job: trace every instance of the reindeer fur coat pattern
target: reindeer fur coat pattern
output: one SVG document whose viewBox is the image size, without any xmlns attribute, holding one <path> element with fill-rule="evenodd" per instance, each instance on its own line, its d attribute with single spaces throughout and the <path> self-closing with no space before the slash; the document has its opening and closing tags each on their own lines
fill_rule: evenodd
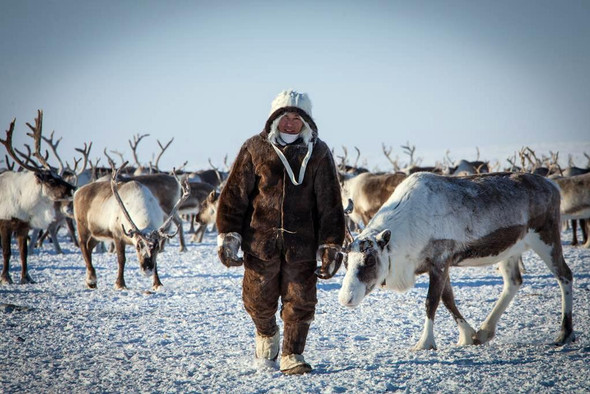
<svg viewBox="0 0 590 394">
<path fill-rule="evenodd" d="M 326 144 L 318 138 L 316 125 L 305 112 L 295 107 L 284 107 L 271 114 L 262 133 L 250 138 L 243 144 L 234 163 L 226 184 L 220 195 L 217 222 L 219 233 L 238 232 L 242 237 L 242 250 L 266 262 L 283 252 L 287 262 L 315 261 L 318 246 L 324 244 L 341 245 L 344 239 L 344 217 L 339 184 L 333 158 Z M 290 181 L 284 166 L 268 140 L 272 123 L 286 112 L 296 112 L 310 125 L 312 132 L 313 152 L 305 170 L 304 182 L 297 187 Z M 308 150 L 305 142 L 301 138 L 293 143 L 279 147 L 288 161 L 294 173 L 299 174 L 302 162 Z"/>
</svg>

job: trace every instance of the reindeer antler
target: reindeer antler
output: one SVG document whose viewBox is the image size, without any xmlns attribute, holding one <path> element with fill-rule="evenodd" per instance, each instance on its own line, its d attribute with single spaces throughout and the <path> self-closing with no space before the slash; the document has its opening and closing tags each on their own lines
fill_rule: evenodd
<svg viewBox="0 0 590 394">
<path fill-rule="evenodd" d="M 121 225 L 124 233 L 129 237 L 131 237 L 135 234 L 142 234 L 138 227 L 131 218 L 129 213 L 126 208 L 118 192 L 117 181 L 120 172 L 129 162 L 124 162 L 119 169 L 116 169 L 113 161 L 109 158 L 112 170 L 111 185 L 111 189 L 115 198 L 120 206 L 121 210 L 128 221 L 131 224 L 132 228 L 129 232 L 125 230 L 124 225 Z"/>
<path fill-rule="evenodd" d="M 59 165 L 58 169 L 58 173 L 61 177 L 62 176 L 64 172 L 64 165 L 62 160 L 57 151 L 57 148 L 62 139 L 61 137 L 56 141 L 54 143 L 54 135 L 55 131 L 52 131 L 50 136 L 49 138 L 42 136 L 41 137 L 50 147 L 54 155 L 57 160 Z M 28 123 L 29 127 L 31 127 Z"/>
<path fill-rule="evenodd" d="M 37 166 L 33 166 L 26 163 L 32 160 L 27 159 L 27 162 L 23 161 L 19 156 L 19 154 L 24 157 L 27 156 L 14 149 L 12 140 L 16 118 L 14 118 L 10 125 L 8 130 L 6 130 L 6 139 L 4 140 L 0 139 L 0 143 L 4 145 L 7 151 L 7 152 L 18 165 L 30 171 L 39 171 L 41 168 Z M 30 148 L 28 147 L 29 151 L 30 153 Z"/>
<path fill-rule="evenodd" d="M 129 139 L 129 144 L 132 150 L 132 153 L 137 167 L 141 167 L 141 165 L 138 159 L 137 153 L 137 149 L 138 145 L 143 138 L 149 136 L 149 134 L 145 134 L 141 135 L 138 133 L 137 135 L 133 136 L 133 142 Z"/>
<path fill-rule="evenodd" d="M 190 185 L 187 176 L 182 183 L 176 174 L 176 170 L 174 167 L 172 171 L 174 177 L 181 186 L 182 192 L 181 196 L 171 211 L 168 217 L 160 227 L 158 230 L 158 234 L 163 237 L 172 238 L 178 233 L 179 229 L 177 228 L 176 232 L 172 234 L 168 234 L 164 232 L 164 230 L 175 216 L 178 209 L 183 202 L 189 197 L 190 193 Z"/>
<path fill-rule="evenodd" d="M 174 140 L 174 136 L 164 147 L 162 144 L 158 139 L 157 142 L 157 143 L 160 148 L 160 152 L 157 157 L 154 164 L 155 170 L 159 171 L 159 163 L 160 159 L 163 154 Z"/>
<path fill-rule="evenodd" d="M 394 169 L 394 171 L 398 171 L 400 167 L 399 168 L 398 160 L 393 160 L 391 157 L 392 147 L 389 147 L 389 149 L 386 148 L 385 143 L 382 143 L 382 149 L 384 154 L 388 160 L 392 165 Z"/>
<path fill-rule="evenodd" d="M 415 145 L 410 146 L 409 141 L 405 144 L 407 145 L 402 145 L 401 147 L 406 154 L 409 155 L 410 159 L 409 167 L 410 166 L 412 166 L 416 164 L 414 158 L 415 149 L 416 149 Z"/>
<path fill-rule="evenodd" d="M 43 111 L 38 109 L 38 114 L 35 120 L 35 126 L 33 126 L 27 122 L 26 124 L 32 131 L 32 133 L 27 133 L 27 135 L 33 138 L 35 147 L 33 155 L 43 166 L 46 170 L 51 170 L 51 167 L 47 161 L 49 154 L 47 150 L 44 158 L 41 152 L 42 129 L 43 115 Z"/>
</svg>

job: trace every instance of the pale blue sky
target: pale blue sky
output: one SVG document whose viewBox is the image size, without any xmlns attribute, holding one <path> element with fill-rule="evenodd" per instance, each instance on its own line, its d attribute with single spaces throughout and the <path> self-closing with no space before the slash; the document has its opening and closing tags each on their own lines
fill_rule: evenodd
<svg viewBox="0 0 590 394">
<path fill-rule="evenodd" d="M 394 148 L 394 154 L 402 154 L 399 146 L 409 142 L 416 147 L 416 155 L 428 151 L 439 154 L 480 147 L 485 157 L 485 147 L 512 145 L 516 148 L 537 143 L 569 142 L 590 144 L 590 0 L 546 1 L 542 0 L 480 1 L 70 1 L 0 0 L 0 122 L 4 130 L 16 116 L 16 144 L 24 144 L 25 122 L 32 122 L 38 108 L 45 110 L 45 134 L 55 130 L 64 159 L 70 160 L 83 142 L 94 141 L 91 158 L 102 157 L 103 147 L 124 152 L 132 160 L 128 142 L 135 134 L 151 134 L 140 145 L 140 160 L 147 163 L 158 149 L 156 139 L 164 143 L 175 137 L 160 165 L 168 169 L 188 161 L 190 169 L 206 168 L 208 159 L 221 166 L 225 154 L 231 162 L 243 141 L 263 128 L 273 98 L 283 89 L 292 88 L 309 93 L 321 138 L 334 148 L 358 146 L 371 165 L 382 159 L 381 143 Z"/>
</svg>

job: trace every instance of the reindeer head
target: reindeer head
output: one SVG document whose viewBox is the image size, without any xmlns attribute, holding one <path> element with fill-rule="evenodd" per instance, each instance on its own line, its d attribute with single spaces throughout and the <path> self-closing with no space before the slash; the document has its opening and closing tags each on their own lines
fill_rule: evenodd
<svg viewBox="0 0 590 394">
<path fill-rule="evenodd" d="M 200 224 L 207 225 L 215 222 L 217 211 L 218 204 L 219 194 L 216 190 L 212 190 L 206 199 L 201 202 L 199 209 L 199 211 L 196 216 L 196 221 Z"/>
<path fill-rule="evenodd" d="M 53 142 L 53 132 L 50 139 L 42 137 L 42 130 L 43 112 L 39 110 L 34 126 L 29 123 L 26 123 L 32 132 L 27 134 L 34 139 L 34 151 L 32 151 L 29 145 L 25 145 L 28 151 L 26 154 L 13 147 L 13 137 L 16 119 L 11 122 L 8 130 L 6 130 L 6 140 L 0 139 L 0 143 L 5 146 L 7 152 L 19 166 L 33 173 L 45 196 L 54 201 L 71 200 L 73 196 L 74 186 L 67 182 L 62 178 L 61 173 L 57 174 L 47 161 L 48 157 L 48 151 L 44 156 L 41 151 L 41 146 L 42 140 L 45 140 L 51 147 L 58 160 L 61 162 L 56 150 L 59 142 Z"/>
<path fill-rule="evenodd" d="M 391 234 L 391 230 L 385 230 L 378 234 L 362 234 L 350 245 L 348 255 L 345 264 L 347 271 L 343 280 L 341 288 L 339 292 L 339 300 L 342 305 L 352 307 L 357 306 L 363 299 L 367 295 L 375 288 L 377 284 L 382 284 L 389 273 L 389 263 L 388 250 L 387 246 L 389 242 Z"/>
<path fill-rule="evenodd" d="M 151 276 L 156 268 L 157 256 L 160 250 L 161 242 L 161 235 L 159 234 L 159 230 L 155 230 L 148 233 L 136 232 L 132 230 L 125 233 L 131 240 L 136 249 L 136 252 L 141 270 L 147 276 Z"/>
<path fill-rule="evenodd" d="M 73 194 L 75 187 L 71 184 L 67 182 L 61 177 L 53 172 L 48 170 L 36 170 L 34 173 L 37 180 L 42 188 L 43 194 L 53 201 L 72 200 Z"/>
</svg>

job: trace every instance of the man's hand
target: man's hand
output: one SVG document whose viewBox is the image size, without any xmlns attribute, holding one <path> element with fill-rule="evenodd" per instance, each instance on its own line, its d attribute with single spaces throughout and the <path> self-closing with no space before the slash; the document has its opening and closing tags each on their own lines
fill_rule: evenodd
<svg viewBox="0 0 590 394">
<path fill-rule="evenodd" d="M 328 279 L 333 277 L 336 273 L 340 267 L 346 255 L 342 252 L 340 247 L 336 245 L 332 245 L 324 244 L 319 247 L 316 255 L 316 259 L 321 262 L 321 266 L 316 269 L 315 274 L 321 279 Z"/>
<path fill-rule="evenodd" d="M 218 255 L 220 260 L 225 266 L 230 267 L 235 267 L 243 265 L 243 258 L 238 257 L 238 252 L 241 245 L 241 235 L 235 232 L 229 232 L 231 233 L 219 234 L 217 239 L 218 247 Z"/>
</svg>

